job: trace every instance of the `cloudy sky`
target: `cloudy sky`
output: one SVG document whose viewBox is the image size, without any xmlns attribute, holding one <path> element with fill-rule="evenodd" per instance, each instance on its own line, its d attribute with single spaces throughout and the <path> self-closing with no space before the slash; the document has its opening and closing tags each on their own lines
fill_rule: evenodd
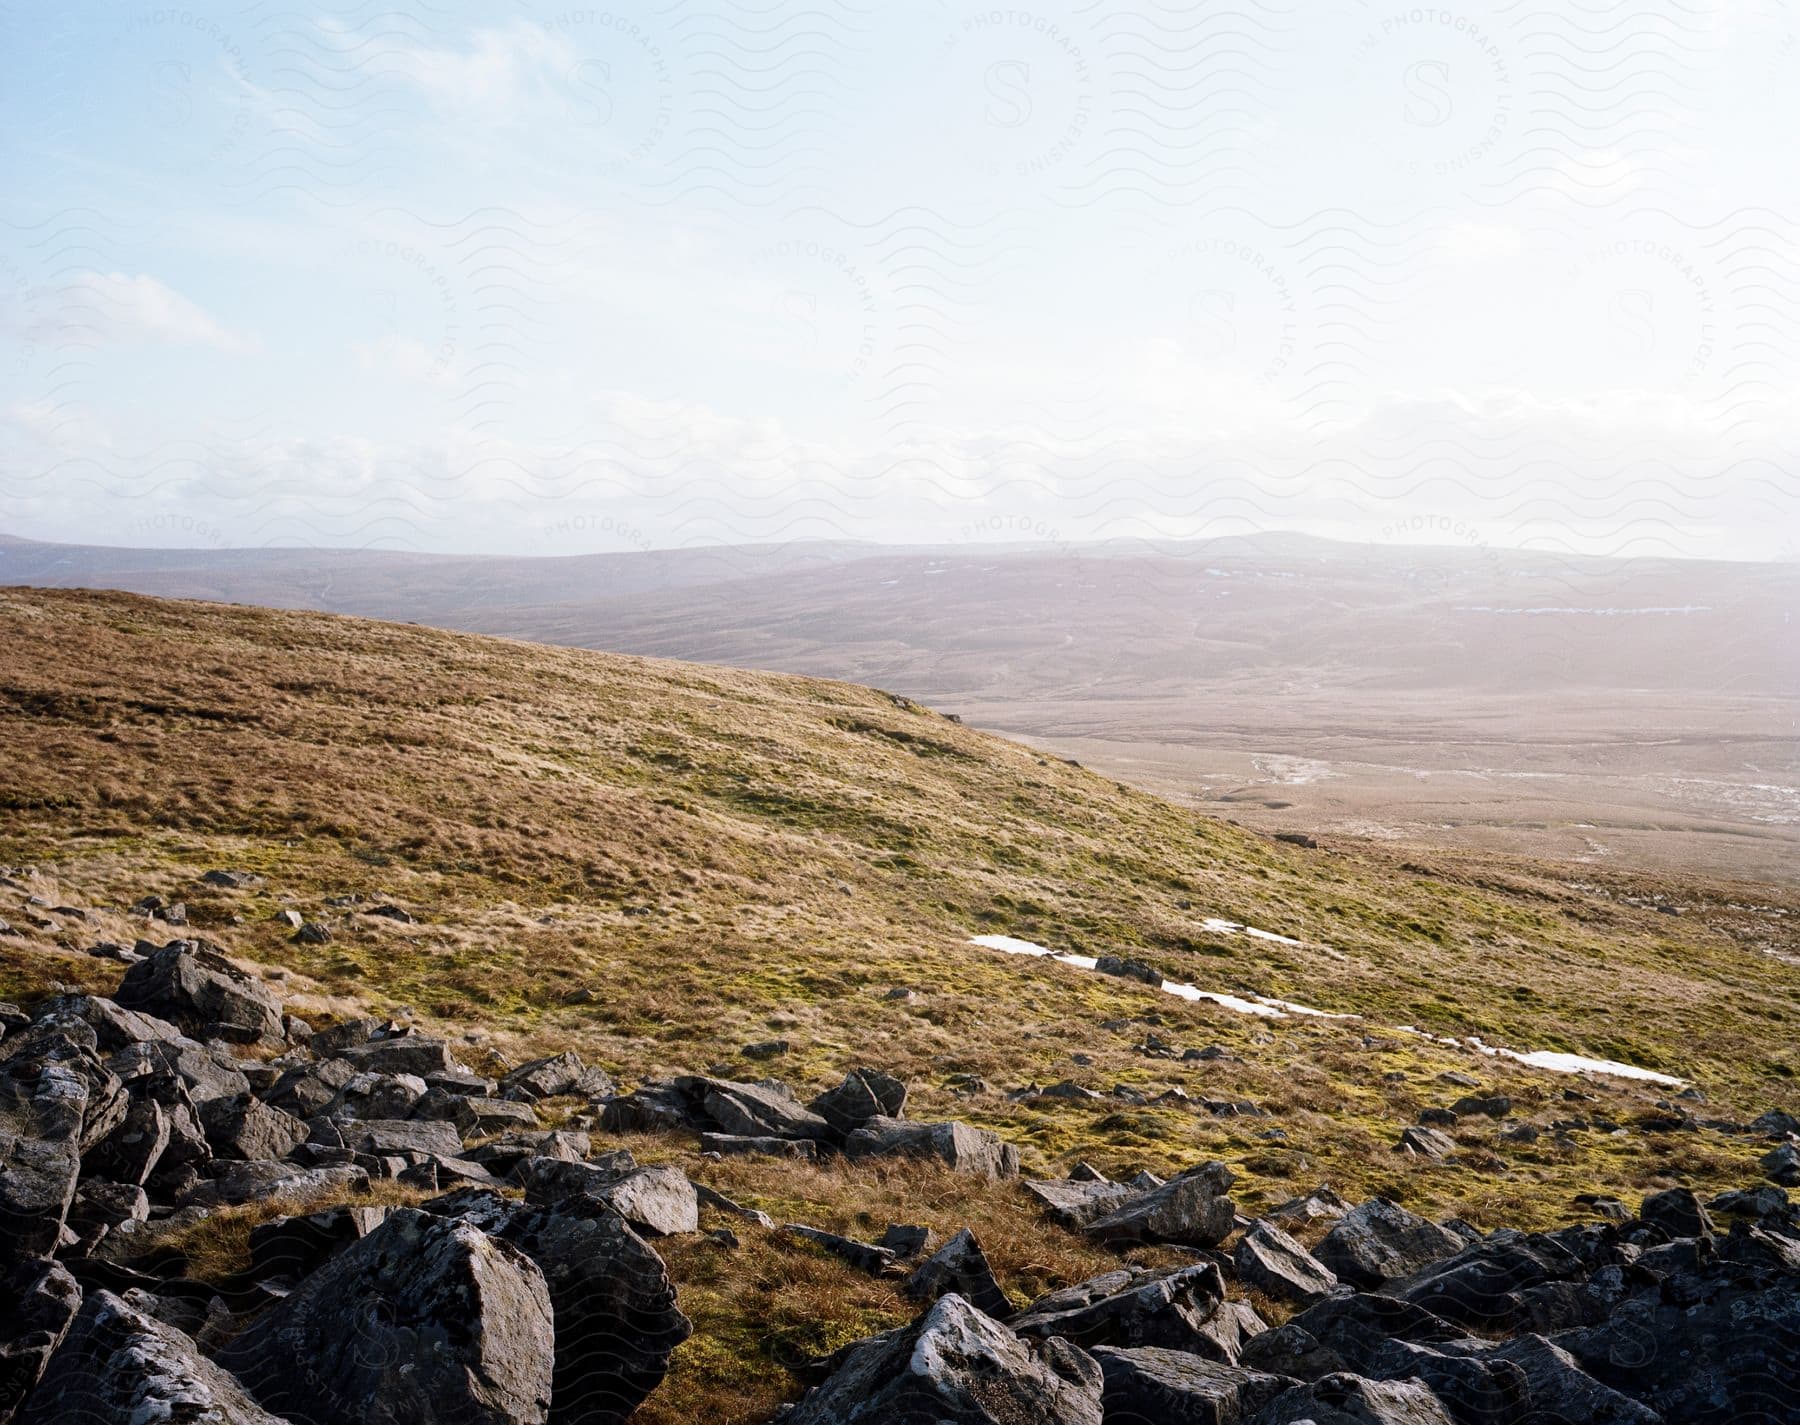
<svg viewBox="0 0 1800 1425">
<path fill-rule="evenodd" d="M 0 6 L 0 532 L 53 540 L 158 545 L 345 545 L 548 554 L 799 538 L 953 541 L 1203 535 L 1286 528 L 1349 538 L 1736 558 L 1794 558 L 1800 526 L 1799 8 L 1774 0 L 1469 5 L 1071 4 L 1028 9 L 816 0 L 737 6 L 261 1 L 215 9 L 28 3 Z"/>
</svg>

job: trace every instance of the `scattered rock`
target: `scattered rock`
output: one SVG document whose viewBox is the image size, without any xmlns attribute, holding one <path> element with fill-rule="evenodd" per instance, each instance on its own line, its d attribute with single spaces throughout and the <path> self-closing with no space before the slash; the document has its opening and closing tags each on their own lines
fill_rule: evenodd
<svg viewBox="0 0 1800 1425">
<path fill-rule="evenodd" d="M 1085 1230 L 1095 1240 L 1112 1243 L 1160 1243 L 1196 1247 L 1209 1247 L 1219 1244 L 1235 1227 L 1236 1204 L 1226 1195 L 1234 1178 L 1224 1163 L 1208 1162 L 1127 1201 L 1123 1206 L 1088 1223 Z"/>
<path fill-rule="evenodd" d="M 1352 1210 L 1329 1231 L 1313 1251 L 1313 1256 L 1340 1279 L 1360 1289 L 1373 1289 L 1388 1281 L 1406 1277 L 1460 1250 L 1465 1243 L 1455 1233 L 1418 1217 L 1387 1199 L 1376 1198 Z"/>
<path fill-rule="evenodd" d="M 844 1144 L 844 1153 L 852 1159 L 886 1156 L 934 1157 L 956 1170 L 999 1180 L 1018 1176 L 1018 1150 L 989 1131 L 972 1128 L 960 1122 L 934 1123 L 913 1123 L 886 1117 L 875 1117 L 850 1134 Z"/>
<path fill-rule="evenodd" d="M 1246 1231 L 1234 1250 L 1233 1259 L 1239 1279 L 1246 1285 L 1271 1297 L 1304 1305 L 1335 1290 L 1338 1285 L 1337 1277 L 1319 1262 L 1297 1241 L 1270 1221 L 1257 1221 Z"/>
<path fill-rule="evenodd" d="M 894 1253 L 889 1249 L 799 1224 L 784 1224 L 779 1231 L 789 1236 L 811 1242 L 843 1260 L 856 1269 L 875 1276 L 890 1276 L 898 1273 L 899 1265 Z"/>
<path fill-rule="evenodd" d="M 225 1370 L 205 1359 L 188 1337 L 142 1313 L 111 1293 L 101 1289 L 89 1295 L 27 1404 L 19 1425 L 65 1425 L 76 1420 L 92 1425 L 145 1425 L 149 1422 L 204 1422 L 208 1425 L 286 1425 L 262 1409 Z"/>
<path fill-rule="evenodd" d="M 1404 1129 L 1396 1146 L 1396 1151 L 1439 1161 L 1452 1157 L 1458 1148 L 1456 1142 L 1437 1129 L 1415 1124 Z"/>
<path fill-rule="evenodd" d="M 1061 1340 L 1027 1341 L 953 1294 L 942 1298 L 909 1326 L 860 1341 L 832 1357 L 830 1377 L 804 1397 L 784 1419 L 784 1425 L 845 1425 L 849 1422 L 929 1422 L 944 1425 L 1101 1425 L 1103 1379 L 1099 1365 L 1084 1351 Z"/>
<path fill-rule="evenodd" d="M 177 941 L 171 942 L 128 969 L 114 997 L 119 1006 L 155 1014 L 204 1039 L 222 1039 L 239 1043 L 282 1043 L 281 1004 L 261 982 L 240 969 L 206 941 Z"/>
<path fill-rule="evenodd" d="M 551 1301 L 544 1274 L 527 1255 L 464 1221 L 398 1208 L 372 1233 L 353 1243 L 265 1312 L 218 1354 L 220 1364 L 235 1372 L 267 1408 L 303 1419 L 380 1419 L 398 1425 L 544 1425 L 550 1413 L 554 1335 Z"/>
<path fill-rule="evenodd" d="M 954 1292 L 989 1317 L 1003 1318 L 1011 1314 L 1012 1308 L 974 1234 L 966 1227 L 917 1268 L 905 1282 L 903 1290 L 911 1300 L 930 1303 Z"/>
<path fill-rule="evenodd" d="M 1285 1378 L 1244 1369 L 1184 1352 L 1155 1347 L 1123 1348 L 1097 1346 L 1092 1353 L 1102 1370 L 1104 1379 L 1103 1407 L 1106 1420 L 1131 1425 L 1166 1422 L 1170 1425 L 1241 1425 L 1295 1383 Z"/>
</svg>

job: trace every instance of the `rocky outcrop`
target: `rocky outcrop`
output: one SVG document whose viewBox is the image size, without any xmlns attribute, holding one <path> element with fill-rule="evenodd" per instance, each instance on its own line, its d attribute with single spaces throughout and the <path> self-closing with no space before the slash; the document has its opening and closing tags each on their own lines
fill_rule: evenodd
<svg viewBox="0 0 1800 1425">
<path fill-rule="evenodd" d="M 204 1358 L 189 1337 L 141 1312 L 106 1290 L 92 1292 L 49 1364 L 20 1417 L 20 1425 L 145 1425 L 149 1422 L 205 1422 L 209 1425 L 286 1425 L 255 1402 L 228 1372 Z"/>
<path fill-rule="evenodd" d="M 1212 1247 L 1223 1241 L 1232 1230 L 1236 1219 L 1236 1206 L 1227 1194 L 1234 1178 L 1224 1163 L 1208 1162 L 1148 1191 L 1137 1194 L 1120 1207 L 1088 1223 L 1085 1230 L 1095 1240 L 1114 1244 L 1163 1243 L 1194 1247 Z"/>
<path fill-rule="evenodd" d="M 6 1302 L 5 1340 L 0 1340 L 0 1425 L 9 1425 L 43 1373 L 50 1358 L 63 1341 L 81 1305 L 82 1291 L 67 1269 L 50 1261 L 28 1259 L 18 1262 L 0 1278 L 0 1298 Z"/>
<path fill-rule="evenodd" d="M 1273 1298 L 1304 1305 L 1338 1288 L 1338 1278 L 1292 1237 L 1270 1222 L 1258 1220 L 1243 1234 L 1234 1250 L 1233 1261 L 1239 1281 Z"/>
<path fill-rule="evenodd" d="M 1102 1425 L 1103 1372 L 1091 1355 L 1061 1339 L 1028 1341 L 975 1309 L 957 1295 L 947 1295 L 911 1325 L 858 1342 L 834 1358 L 832 1373 L 786 1416 L 783 1425 L 874 1425 L 878 1422 L 928 1422 L 947 1425 Z"/>
<path fill-rule="evenodd" d="M 895 1156 L 934 1158 L 955 1170 L 996 1180 L 1012 1178 L 1018 1175 L 1018 1150 L 991 1131 L 972 1128 L 960 1122 L 917 1123 L 875 1116 L 847 1136 L 842 1149 L 850 1159 Z"/>
<path fill-rule="evenodd" d="M 262 984 L 237 967 L 215 947 L 203 941 L 173 941 L 130 967 L 113 998 L 119 1005 L 161 1017 L 176 1024 L 193 1037 L 241 1043 L 284 1043 L 280 1001 Z"/>
<path fill-rule="evenodd" d="M 1462 1239 L 1447 1229 L 1419 1217 L 1385 1199 L 1377 1198 L 1354 1209 L 1331 1229 L 1311 1254 L 1338 1278 L 1358 1288 L 1369 1289 L 1416 1272 L 1460 1250 L 1465 1245 Z"/>
<path fill-rule="evenodd" d="M 1104 1376 L 1103 1404 L 1106 1421 L 1127 1425 L 1148 1425 L 1152 1422 L 1171 1422 L 1180 1425 L 1241 1425 L 1296 1383 L 1285 1378 L 1247 1370 L 1180 1351 L 1151 1347 L 1124 1349 L 1099 1345 L 1092 1352 Z"/>
<path fill-rule="evenodd" d="M 394 1212 L 375 1231 L 345 1249 L 227 1345 L 218 1357 L 269 1410 L 309 1419 L 382 1419 L 398 1425 L 541 1425 L 549 1419 L 554 1332 L 550 1297 L 543 1273 L 524 1253 L 462 1221 L 403 1208 Z"/>
</svg>

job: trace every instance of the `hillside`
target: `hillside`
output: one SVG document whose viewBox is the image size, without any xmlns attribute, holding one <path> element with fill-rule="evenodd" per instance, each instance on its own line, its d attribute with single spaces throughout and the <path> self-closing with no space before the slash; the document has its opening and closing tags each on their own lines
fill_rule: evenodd
<svg viewBox="0 0 1800 1425">
<path fill-rule="evenodd" d="M 555 643 L 871 682 L 1091 764 L 1127 781 L 1268 830 L 1300 829 L 1677 873 L 1688 870 L 1792 884 L 1800 855 L 1800 756 L 1794 736 L 1800 665 L 1789 630 L 1800 596 L 1794 565 L 1586 558 L 1495 548 L 1344 544 L 1286 534 L 1176 542 L 977 544 L 913 548 L 821 543 L 543 558 L 475 558 L 348 550 L 136 550 L 0 541 L 0 583 L 93 587 L 350 613 Z"/>
<path fill-rule="evenodd" d="M 1376 1191 L 1485 1225 L 1562 1222 L 1576 1193 L 1748 1184 L 1763 1144 L 1712 1125 L 1653 1132 L 1677 1111 L 1719 1123 L 1793 1105 L 1800 1064 L 1797 902 L 1746 889 L 1596 876 L 1476 857 L 1293 846 L 1205 817 L 885 693 L 846 684 L 573 650 L 336 617 L 83 592 L 0 590 L 0 902 L 0 996 L 29 1004 L 59 985 L 111 990 L 120 968 L 88 947 L 177 933 L 129 908 L 148 894 L 183 904 L 189 927 L 264 970 L 299 1013 L 391 1013 L 503 1057 L 571 1045 L 626 1084 L 714 1065 L 819 1089 L 866 1062 L 907 1080 L 919 1115 L 991 1127 L 1020 1149 L 1027 1174 L 1065 1173 L 1081 1158 L 1117 1175 L 1227 1161 L 1249 1210 L 1331 1183 L 1353 1201 Z M 699 1330 L 643 1419 L 742 1418 L 794 1389 L 782 1352 L 832 1346 L 904 1317 L 890 1291 L 770 1243 L 730 1259 L 676 1243 L 668 1261 Z M 1085 1246 L 1048 1244 L 1015 1189 L 747 1162 L 718 1165 L 715 1182 L 769 1212 L 844 1230 L 923 1198 L 940 1218 L 978 1221 L 997 1264 L 1053 1286 L 1098 1260 Z M 1545 1132 L 1532 1142 L 1464 1122 L 1454 1159 L 1436 1163 L 1392 1152 L 1399 1129 L 1460 1092 L 1436 1076 L 1472 1078 Z M 1207 993 L 1285 1001 L 1352 1018 L 1257 1013 L 969 943 L 974 935 L 1016 937 L 1064 954 L 1119 955 Z M 1681 1079 L 1704 1097 L 1624 1077 L 1560 1074 L 1467 1047 L 1586 1055 Z M 223 866 L 265 878 L 250 892 L 202 885 L 202 872 Z M 298 942 L 285 910 L 331 929 L 327 943 Z M 1188 1062 L 1158 1053 L 1156 1042 L 1224 1052 Z M 1572 1112 L 1622 1129 L 1551 1131 Z M 1014 1092 L 1068 1080 L 1100 1097 Z M 1259 1116 L 1218 1114 L 1203 1104 L 1247 1102 Z"/>
</svg>

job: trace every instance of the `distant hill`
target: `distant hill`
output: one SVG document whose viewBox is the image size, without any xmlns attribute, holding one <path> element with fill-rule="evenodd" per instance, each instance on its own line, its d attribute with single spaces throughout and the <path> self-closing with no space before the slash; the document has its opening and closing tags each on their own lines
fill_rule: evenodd
<svg viewBox="0 0 1800 1425">
<path fill-rule="evenodd" d="M 1800 640 L 1793 636 L 1800 566 L 1578 558 L 1496 549 L 1359 545 L 1277 534 L 1190 542 L 886 547 L 843 542 L 530 559 L 292 550 L 128 550 L 0 542 L 0 583 L 92 587 L 349 613 L 540 641 L 871 682 L 1106 769 L 1178 799 L 1225 808 L 1252 824 L 1672 868 L 1697 864 L 1717 874 L 1789 879 L 1800 862 Z"/>
</svg>

